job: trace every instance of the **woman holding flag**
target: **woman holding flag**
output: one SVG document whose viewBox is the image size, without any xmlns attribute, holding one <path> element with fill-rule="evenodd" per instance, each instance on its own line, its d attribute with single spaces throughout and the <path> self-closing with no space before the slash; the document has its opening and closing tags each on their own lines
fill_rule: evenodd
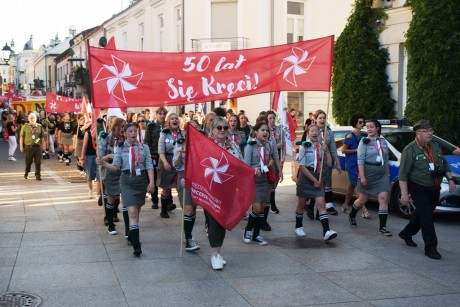
<svg viewBox="0 0 460 307">
<path fill-rule="evenodd" d="M 277 148 L 272 145 L 269 140 L 269 129 L 266 121 L 259 121 L 254 125 L 253 130 L 255 134 L 255 138 L 248 143 L 245 149 L 244 160 L 246 164 L 254 169 L 255 179 L 256 195 L 252 203 L 252 211 L 250 214 L 243 238 L 244 243 L 248 244 L 252 241 L 256 242 L 260 245 L 264 246 L 268 244 L 259 233 L 264 220 L 264 213 L 265 205 L 269 200 L 269 195 L 271 188 L 269 181 L 269 169 L 275 164 L 281 170 Z M 282 172 L 280 176 L 282 179 Z"/>
<path fill-rule="evenodd" d="M 299 176 L 296 185 L 296 194 L 298 198 L 298 202 L 296 210 L 296 217 L 295 234 L 300 237 L 306 236 L 303 226 L 303 214 L 306 200 L 314 197 L 316 206 L 319 212 L 319 219 L 323 228 L 323 237 L 324 241 L 328 241 L 336 237 L 337 233 L 329 228 L 328 215 L 326 211 L 323 185 L 320 180 L 321 164 L 325 160 L 330 160 L 327 146 L 319 141 L 319 127 L 315 125 L 311 125 L 308 129 L 307 140 L 300 145 L 299 154 Z M 326 159 L 322 158 L 326 155 Z"/>
<path fill-rule="evenodd" d="M 226 261 L 221 257 L 221 249 L 226 233 L 226 229 L 219 224 L 212 216 L 211 214 L 207 214 L 209 222 L 208 237 L 212 251 L 211 260 L 211 264 L 214 270 L 220 270 L 226 265 Z M 229 127 L 226 119 L 218 116 L 212 121 L 210 129 L 210 137 L 214 142 L 214 143 L 228 152 L 238 159 L 243 160 L 243 157 L 238 145 L 228 138 L 228 131 Z"/>
<path fill-rule="evenodd" d="M 138 131 L 136 123 L 129 123 L 126 127 L 126 141 L 118 143 L 119 150 L 115 152 L 112 165 L 99 157 L 97 159 L 98 163 L 111 172 L 117 172 L 121 169 L 120 185 L 123 202 L 123 207 L 127 209 L 129 217 L 129 240 L 132 244 L 134 250 L 133 254 L 138 257 L 142 254 L 141 245 L 139 238 L 139 215 L 141 208 L 145 203 L 145 196 L 147 192 L 152 192 L 154 188 L 154 182 L 153 165 L 148 146 L 138 141 Z"/>
<path fill-rule="evenodd" d="M 270 140 L 277 150 L 281 161 L 285 160 L 281 156 L 281 154 L 285 154 L 284 150 L 283 152 L 284 143 L 282 138 L 281 127 L 276 125 L 276 114 L 272 109 L 267 112 L 267 121 L 270 133 Z M 276 214 L 279 214 L 280 212 L 276 205 L 275 198 L 275 191 L 279 181 L 278 179 L 271 187 L 270 196 L 270 202 L 266 209 L 268 215 L 268 211 L 271 206 L 271 211 Z M 282 174 L 282 169 L 275 166 L 275 170 L 274 170 L 278 177 L 281 172 Z"/>
</svg>

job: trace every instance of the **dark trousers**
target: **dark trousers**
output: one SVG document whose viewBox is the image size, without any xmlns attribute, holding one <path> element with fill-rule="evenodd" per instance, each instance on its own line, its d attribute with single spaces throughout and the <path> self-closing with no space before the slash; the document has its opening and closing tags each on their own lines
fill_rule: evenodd
<svg viewBox="0 0 460 307">
<path fill-rule="evenodd" d="M 408 181 L 408 191 L 412 198 L 413 199 L 416 210 L 411 216 L 409 222 L 401 233 L 401 237 L 410 237 L 416 234 L 420 230 L 422 231 L 422 235 L 425 245 L 425 252 L 430 252 L 437 249 L 437 243 L 438 243 L 433 220 L 433 213 L 439 201 L 440 192 L 440 188 L 428 187 L 421 186 L 412 182 Z"/>
<path fill-rule="evenodd" d="M 154 170 L 154 190 L 151 194 L 151 196 L 152 202 L 157 204 L 159 203 L 158 190 L 157 179 L 158 175 L 157 168 L 156 166 L 152 169 Z M 158 160 L 157 163 L 157 165 L 158 164 Z"/>
<path fill-rule="evenodd" d="M 31 170 L 31 165 L 33 161 L 35 164 L 35 176 L 40 176 L 41 172 L 41 167 L 42 151 L 40 146 L 38 145 L 26 145 L 24 149 L 25 151 L 26 158 L 25 163 L 26 168 L 25 169 L 25 173 L 28 174 Z"/>
<path fill-rule="evenodd" d="M 210 214 L 205 211 L 205 215 L 207 216 L 209 220 L 208 237 L 211 248 L 217 248 L 222 246 L 226 233 L 226 229 L 221 226 Z"/>
</svg>

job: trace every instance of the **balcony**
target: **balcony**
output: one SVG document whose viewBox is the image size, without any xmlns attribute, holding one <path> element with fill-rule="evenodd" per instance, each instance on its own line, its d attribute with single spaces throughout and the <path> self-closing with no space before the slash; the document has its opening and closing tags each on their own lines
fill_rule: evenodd
<svg viewBox="0 0 460 307">
<path fill-rule="evenodd" d="M 212 38 L 196 39 L 192 39 L 192 52 L 215 51 L 224 51 L 233 50 L 248 49 L 248 38 L 240 37 L 228 37 L 226 38 Z"/>
</svg>

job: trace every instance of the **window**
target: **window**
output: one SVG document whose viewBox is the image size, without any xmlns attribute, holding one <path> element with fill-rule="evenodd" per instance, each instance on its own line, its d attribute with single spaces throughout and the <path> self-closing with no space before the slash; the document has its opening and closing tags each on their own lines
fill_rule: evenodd
<svg viewBox="0 0 460 307">
<path fill-rule="evenodd" d="M 164 25 L 164 21 L 163 14 L 159 14 L 161 15 L 158 15 L 158 51 L 162 52 L 163 50 L 163 43 Z"/>
<path fill-rule="evenodd" d="M 127 43 L 128 38 L 127 36 L 127 32 L 123 32 L 122 35 L 122 49 L 126 50 L 127 49 L 128 41 Z"/>
<path fill-rule="evenodd" d="M 176 51 L 182 51 L 182 10 L 180 6 L 176 6 L 178 7 L 175 7 L 175 15 L 176 29 L 175 33 L 176 47 Z"/>
<path fill-rule="evenodd" d="M 139 51 L 143 51 L 144 49 L 144 23 L 140 23 L 138 27 L 138 35 L 139 39 L 138 44 L 138 49 Z"/>
<path fill-rule="evenodd" d="M 287 1 L 287 35 L 286 42 L 289 43 L 303 41 L 304 37 L 304 3 L 295 1 Z"/>
</svg>

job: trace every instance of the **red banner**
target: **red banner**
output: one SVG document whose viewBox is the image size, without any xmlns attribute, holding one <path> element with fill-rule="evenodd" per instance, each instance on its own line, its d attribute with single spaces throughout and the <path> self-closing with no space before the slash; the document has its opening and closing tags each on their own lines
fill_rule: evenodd
<svg viewBox="0 0 460 307">
<path fill-rule="evenodd" d="M 139 52 L 88 47 L 90 70 L 92 85 L 92 101 L 98 108 L 113 107 L 130 107 L 180 105 L 238 97 L 283 90 L 288 91 L 329 91 L 332 65 L 334 36 L 284 45 L 261 48 L 226 51 L 222 52 L 170 53 Z"/>
<path fill-rule="evenodd" d="M 187 125 L 185 176 L 187 187 L 191 192 L 191 196 L 194 202 L 203 207 L 220 225 L 228 230 L 232 230 L 241 220 L 255 197 L 255 191 L 254 170 L 238 159 L 217 145 L 191 125 Z"/>
<path fill-rule="evenodd" d="M 46 112 L 81 112 L 82 108 L 82 99 L 77 99 L 69 97 L 58 95 L 50 92 L 46 92 Z"/>
</svg>

